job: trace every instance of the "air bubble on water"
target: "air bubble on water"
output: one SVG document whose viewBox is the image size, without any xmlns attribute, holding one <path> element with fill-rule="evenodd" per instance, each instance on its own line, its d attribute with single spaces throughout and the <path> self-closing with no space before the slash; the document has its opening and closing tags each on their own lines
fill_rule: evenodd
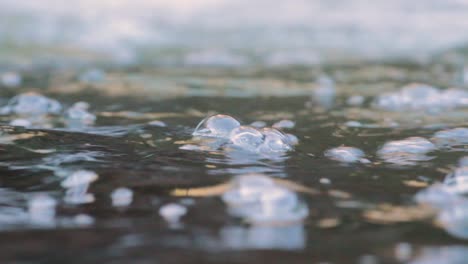
<svg viewBox="0 0 468 264">
<path fill-rule="evenodd" d="M 325 108 L 329 108 L 333 106 L 337 91 L 336 90 L 334 81 L 329 77 L 325 75 L 324 76 L 320 76 L 317 81 L 316 86 L 313 92 L 312 100 L 317 103 L 321 106 Z"/>
<path fill-rule="evenodd" d="M 87 170 L 79 170 L 74 172 L 70 175 L 64 180 L 62 181 L 61 186 L 65 188 L 70 188 L 78 186 L 90 184 L 98 179 L 98 175 L 95 172 Z"/>
<path fill-rule="evenodd" d="M 81 204 L 94 202 L 94 194 L 88 193 L 89 185 L 98 179 L 98 175 L 95 172 L 86 170 L 80 170 L 74 172 L 63 180 L 61 186 L 67 189 L 64 198 L 65 202 L 73 204 Z"/>
<path fill-rule="evenodd" d="M 424 84 L 414 83 L 402 87 L 398 92 L 385 93 L 376 97 L 373 103 L 374 107 L 390 111 L 421 110 L 432 112 L 439 112 L 445 109 L 451 109 L 468 106 L 468 92 L 458 89 L 454 89 L 440 90 L 434 87 Z"/>
<path fill-rule="evenodd" d="M 365 154 L 363 151 L 357 148 L 351 147 L 341 146 L 339 147 L 330 149 L 326 151 L 325 151 L 324 155 L 330 159 L 345 163 L 353 163 L 361 161 Z"/>
<path fill-rule="evenodd" d="M 395 256 L 397 260 L 402 262 L 407 261 L 411 258 L 413 254 L 413 250 L 411 244 L 404 242 L 400 243 L 398 243 L 395 247 Z"/>
<path fill-rule="evenodd" d="M 26 119 L 25 119 L 17 118 L 19 119 L 15 119 L 11 121 L 10 121 L 9 125 L 14 126 L 28 127 L 32 126 L 32 122 L 30 120 Z"/>
<path fill-rule="evenodd" d="M 171 224 L 175 224 L 179 222 L 180 218 L 186 214 L 188 209 L 184 206 L 176 203 L 170 203 L 165 205 L 164 205 L 159 209 L 159 213 L 165 220 Z"/>
<path fill-rule="evenodd" d="M 55 199 L 49 195 L 45 194 L 36 194 L 31 197 L 28 202 L 28 212 L 30 221 L 34 224 L 43 225 L 53 225 L 55 220 L 56 211 L 56 207 L 57 203 Z"/>
<path fill-rule="evenodd" d="M 350 96 L 347 100 L 346 103 L 351 106 L 360 106 L 364 103 L 365 99 L 365 97 L 361 95 L 352 95 L 354 96 Z"/>
<path fill-rule="evenodd" d="M 230 134 L 232 130 L 240 126 L 240 122 L 231 116 L 219 114 L 206 118 L 199 123 L 193 133 L 194 136 L 207 137 L 212 137 L 223 138 L 228 139 Z"/>
<path fill-rule="evenodd" d="M 347 121 L 345 124 L 346 126 L 351 127 L 363 127 L 363 124 L 361 122 L 357 121 Z"/>
<path fill-rule="evenodd" d="M 255 151 L 264 141 L 264 134 L 257 129 L 253 127 L 245 126 L 240 126 L 233 129 L 230 134 L 229 138 L 231 143 L 235 146 L 243 149 L 251 151 Z"/>
<path fill-rule="evenodd" d="M 111 194 L 112 204 L 112 205 L 118 207 L 123 207 L 128 206 L 132 203 L 133 197 L 133 191 L 128 188 L 123 187 L 115 189 Z"/>
<path fill-rule="evenodd" d="M 450 147 L 455 146 L 468 145 L 468 128 L 455 128 L 453 129 L 449 129 L 436 132 L 432 138 L 431 139 L 437 146 L 444 147 Z"/>
<path fill-rule="evenodd" d="M 163 122 L 158 120 L 156 120 L 148 122 L 148 125 L 152 126 L 161 127 L 167 127 L 167 124 Z"/>
<path fill-rule="evenodd" d="M 50 114 L 59 114 L 62 109 L 61 105 L 58 101 L 49 98 L 37 93 L 33 92 L 28 92 L 16 96 L 9 100 L 8 104 L 0 109 L 0 114 L 16 114 L 22 116 L 32 117 Z"/>
<path fill-rule="evenodd" d="M 296 145 L 300 142 L 299 141 L 298 137 L 292 134 L 288 133 L 285 134 L 287 138 L 289 143 L 292 145 Z"/>
<path fill-rule="evenodd" d="M 92 216 L 85 214 L 79 214 L 73 217 L 73 219 L 74 225 L 79 226 L 89 226 L 93 224 L 94 224 L 95 220 Z"/>
<path fill-rule="evenodd" d="M 427 139 L 420 137 L 410 137 L 405 139 L 392 141 L 385 143 L 377 152 L 378 156 L 387 162 L 396 164 L 405 165 L 413 165 L 417 161 L 425 161 L 433 159 L 425 154 L 436 150 L 437 149 L 435 145 Z"/>
<path fill-rule="evenodd" d="M 12 71 L 8 72 L 5 72 L 0 75 L 0 83 L 4 86 L 9 87 L 11 88 L 20 86 L 22 82 L 22 78 L 20 74 L 17 72 Z"/>
<path fill-rule="evenodd" d="M 267 126 L 266 122 L 262 121 L 255 121 L 251 123 L 250 126 L 257 128 L 262 128 Z"/>
<path fill-rule="evenodd" d="M 273 128 L 282 129 L 291 129 L 295 127 L 295 122 L 290 120 L 280 120 L 272 125 Z"/>
<path fill-rule="evenodd" d="M 299 200 L 295 193 L 275 183 L 270 177 L 260 174 L 248 174 L 246 175 L 240 175 L 232 179 L 231 188 L 223 194 L 222 199 L 228 206 L 229 211 L 232 215 L 243 218 L 252 223 L 269 222 L 293 222 L 300 221 L 308 215 L 308 209 Z"/>
<path fill-rule="evenodd" d="M 232 182 L 232 188 L 228 191 L 224 193 L 222 197 L 224 201 L 228 204 L 240 204 L 240 205 L 254 202 L 258 201 L 260 193 L 267 191 L 267 190 L 275 185 L 274 181 L 269 177 L 259 174 L 248 174 L 237 176 Z"/>
<path fill-rule="evenodd" d="M 89 108 L 89 104 L 88 104 L 84 102 L 78 102 L 68 109 L 66 111 L 64 114 L 65 122 L 68 127 L 73 128 L 80 128 L 88 126 L 93 125 L 96 119 L 95 115 L 88 112 L 87 109 Z"/>
<path fill-rule="evenodd" d="M 267 155 L 272 154 L 284 153 L 293 149 L 292 145 L 290 143 L 288 138 L 285 134 L 278 130 L 273 128 L 264 128 L 260 131 L 264 134 L 264 142 L 256 149 L 260 152 Z"/>
<path fill-rule="evenodd" d="M 319 182 L 324 185 L 328 185 L 331 184 L 331 180 L 327 178 L 320 178 Z"/>
<path fill-rule="evenodd" d="M 106 73 L 102 70 L 97 68 L 90 68 L 92 69 L 88 69 L 83 72 L 78 76 L 78 80 L 82 82 L 89 83 L 97 83 L 102 82 L 104 81 L 106 77 Z"/>
</svg>

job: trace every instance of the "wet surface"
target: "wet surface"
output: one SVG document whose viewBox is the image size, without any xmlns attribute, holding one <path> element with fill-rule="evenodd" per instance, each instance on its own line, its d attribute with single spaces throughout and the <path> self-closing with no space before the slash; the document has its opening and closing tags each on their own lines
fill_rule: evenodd
<svg viewBox="0 0 468 264">
<path fill-rule="evenodd" d="M 468 256 L 466 193 L 466 135 L 468 108 L 464 100 L 467 84 L 459 81 L 460 68 L 444 61 L 425 64 L 397 63 L 338 65 L 331 67 L 258 67 L 237 69 L 202 68 L 103 67 L 83 75 L 83 69 L 27 68 L 18 70 L 20 84 L 11 85 L 11 69 L 6 83 L 1 85 L 0 170 L 0 231 L 0 260 L 4 263 L 22 261 L 26 263 L 100 262 L 123 263 L 264 263 L 437 263 L 438 257 L 449 263 L 461 263 Z M 424 83 L 437 88 L 424 87 L 407 96 L 404 92 L 410 83 Z M 444 102 L 421 94 L 444 93 Z M 453 97 L 445 90 L 455 86 L 459 91 Z M 380 105 L 387 99 L 394 103 L 389 108 Z M 224 114 L 221 120 L 212 120 L 214 114 Z"/>
</svg>

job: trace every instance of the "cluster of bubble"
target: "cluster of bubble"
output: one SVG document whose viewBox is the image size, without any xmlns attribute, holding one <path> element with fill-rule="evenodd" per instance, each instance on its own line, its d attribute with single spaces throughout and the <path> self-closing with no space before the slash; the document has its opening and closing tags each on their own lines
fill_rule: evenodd
<svg viewBox="0 0 468 264">
<path fill-rule="evenodd" d="M 442 90 L 425 84 L 413 83 L 402 87 L 398 92 L 385 93 L 378 96 L 373 102 L 373 106 L 380 109 L 391 111 L 420 110 L 431 112 L 438 112 L 442 110 L 464 107 L 468 106 L 468 91 L 453 88 Z"/>
<path fill-rule="evenodd" d="M 456 237 L 468 239 L 468 199 L 466 195 L 468 195 L 468 157 L 465 157 L 460 160 L 457 168 L 446 176 L 442 183 L 436 183 L 421 191 L 415 195 L 415 199 L 418 203 L 427 204 L 433 207 L 438 211 L 437 216 L 437 221 L 447 232 Z"/>
<path fill-rule="evenodd" d="M 242 218 L 251 223 L 295 223 L 299 222 L 308 216 L 308 208 L 301 202 L 296 193 L 278 184 L 271 178 L 262 174 L 246 174 L 235 177 L 230 184 L 231 188 L 223 194 L 222 199 L 228 205 L 229 211 L 232 215 Z"/>
<path fill-rule="evenodd" d="M 340 146 L 340 147 L 333 148 L 325 151 L 324 155 L 330 159 L 344 163 L 354 163 L 359 162 L 363 163 L 367 163 L 371 162 L 367 159 L 363 157 L 365 157 L 365 153 L 360 149 L 353 147 L 344 146 Z"/>
<path fill-rule="evenodd" d="M 207 118 L 200 122 L 193 133 L 193 136 L 215 138 L 220 139 L 229 143 L 229 147 L 257 153 L 269 155 L 274 154 L 282 154 L 292 150 L 295 143 L 297 143 L 297 139 L 294 135 L 286 134 L 275 128 L 269 127 L 258 128 L 251 126 L 241 125 L 239 121 L 232 117 L 227 115 L 218 114 Z M 288 127 L 294 126 L 289 122 L 285 122 Z"/>
<path fill-rule="evenodd" d="M 16 117 L 10 123 L 10 125 L 17 126 L 32 127 L 52 127 L 52 124 L 50 123 L 49 116 L 60 116 L 62 113 L 63 107 L 60 102 L 35 92 L 27 92 L 15 96 L 8 101 L 7 105 L 3 106 L 0 110 L 0 115 L 10 115 Z M 65 111 L 63 115 L 65 125 L 72 127 L 81 127 L 91 125 L 93 124 L 96 118 L 94 115 L 88 112 L 89 105 L 84 102 L 78 102 Z"/>
<path fill-rule="evenodd" d="M 387 162 L 402 165 L 413 165 L 418 161 L 426 161 L 433 158 L 427 155 L 429 153 L 438 150 L 457 150 L 456 147 L 461 147 L 464 151 L 464 146 L 468 145 L 468 128 L 461 128 L 446 129 L 436 132 L 429 140 L 422 137 L 411 137 L 401 140 L 390 141 L 386 143 L 378 150 L 377 155 Z"/>
</svg>

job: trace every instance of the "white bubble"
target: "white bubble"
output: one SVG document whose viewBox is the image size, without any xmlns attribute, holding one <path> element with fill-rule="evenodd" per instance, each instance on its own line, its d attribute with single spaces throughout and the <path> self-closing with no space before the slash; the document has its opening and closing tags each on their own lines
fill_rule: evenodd
<svg viewBox="0 0 468 264">
<path fill-rule="evenodd" d="M 365 99 L 365 97 L 361 95 L 352 95 L 354 96 L 350 96 L 347 100 L 346 103 L 351 106 L 360 106 L 364 103 Z"/>
<path fill-rule="evenodd" d="M 87 109 L 89 108 L 89 104 L 88 104 L 84 102 L 79 102 L 77 103 L 76 103 L 66 111 L 64 115 L 67 126 L 73 128 L 81 128 L 81 127 L 93 125 L 96 119 L 96 116 L 88 112 Z"/>
<path fill-rule="evenodd" d="M 261 193 L 274 186 L 274 181 L 270 178 L 266 176 L 259 174 L 249 174 L 245 175 L 238 176 L 232 181 L 233 185 L 232 189 L 224 193 L 222 198 L 226 203 L 231 204 L 242 204 L 254 202 L 258 201 Z"/>
<path fill-rule="evenodd" d="M 240 126 L 240 122 L 230 116 L 226 115 L 219 114 L 206 118 L 200 122 L 193 133 L 194 136 L 209 137 L 228 138 L 232 130 Z"/>
<path fill-rule="evenodd" d="M 250 126 L 258 128 L 262 128 L 266 126 L 267 125 L 266 122 L 262 121 L 254 121 L 256 122 L 252 122 L 250 125 Z"/>
<path fill-rule="evenodd" d="M 257 129 L 252 127 L 246 126 L 240 126 L 233 129 L 230 134 L 230 140 L 234 146 L 240 147 L 240 148 L 251 151 L 255 151 L 264 141 L 264 135 Z"/>
<path fill-rule="evenodd" d="M 186 214 L 188 209 L 184 206 L 179 204 L 173 203 L 169 204 L 164 205 L 159 209 L 159 213 L 167 222 L 171 223 L 175 223 L 179 222 L 180 218 Z"/>
<path fill-rule="evenodd" d="M 282 129 L 289 129 L 294 128 L 295 124 L 295 122 L 290 120 L 280 120 L 272 125 L 273 128 Z"/>
<path fill-rule="evenodd" d="M 30 198 L 28 202 L 28 211 L 29 217 L 31 222 L 35 224 L 45 225 L 49 225 L 53 224 L 55 217 L 56 212 L 55 209 L 57 204 L 56 200 L 52 197 L 46 194 L 37 194 Z"/>
<path fill-rule="evenodd" d="M 73 220 L 75 225 L 80 226 L 88 226 L 94 224 L 94 220 L 95 221 L 93 217 L 86 214 L 79 214 L 75 216 L 74 215 Z"/>
<path fill-rule="evenodd" d="M 0 75 L 0 83 L 5 86 L 8 87 L 16 87 L 20 86 L 22 82 L 22 78 L 20 74 L 16 72 L 6 72 Z"/>
<path fill-rule="evenodd" d="M 3 114 L 15 114 L 25 116 L 37 116 L 49 114 L 58 114 L 62 109 L 61 104 L 57 101 L 44 96 L 37 93 L 32 92 L 28 92 L 16 96 L 9 100 L 8 104 L 2 108 L 1 108 L 0 112 Z"/>
<path fill-rule="evenodd" d="M 65 188 L 70 188 L 82 185 L 90 184 L 98 179 L 98 175 L 95 172 L 86 170 L 79 170 L 74 172 L 66 178 L 66 179 L 62 181 L 61 186 Z"/>
<path fill-rule="evenodd" d="M 329 158 L 338 161 L 346 163 L 352 163 L 360 161 L 364 156 L 365 154 L 363 151 L 357 148 L 352 147 L 340 146 L 342 147 L 333 148 L 326 151 L 324 155 Z"/>
<path fill-rule="evenodd" d="M 426 154 L 437 149 L 435 145 L 426 139 L 421 137 L 411 137 L 401 140 L 391 141 L 384 144 L 381 149 L 379 149 L 377 153 L 379 157 L 383 159 L 387 162 L 392 163 L 403 165 L 413 165 L 417 161 L 423 161 L 432 159 L 424 154 Z"/>
<path fill-rule="evenodd" d="M 133 197 L 133 192 L 132 190 L 127 188 L 122 187 L 116 189 L 111 193 L 112 205 L 117 207 L 121 207 L 130 205 L 132 203 Z"/>
<path fill-rule="evenodd" d="M 152 126 L 163 127 L 167 127 L 166 123 L 163 122 L 158 120 L 153 120 L 155 121 L 148 122 L 148 125 Z"/>
<path fill-rule="evenodd" d="M 467 106 L 468 104 L 468 92 L 457 89 L 440 90 L 431 86 L 424 84 L 413 83 L 403 87 L 399 91 L 391 93 L 385 93 L 375 98 L 373 105 L 378 108 L 391 111 L 419 110 L 423 110 L 431 112 L 439 112 L 445 109 L 452 109 Z"/>
<path fill-rule="evenodd" d="M 264 134 L 264 142 L 258 147 L 258 151 L 265 154 L 269 154 L 282 153 L 289 151 L 293 149 L 291 145 L 287 136 L 280 131 L 276 129 L 272 128 L 264 128 L 260 131 Z"/>
<path fill-rule="evenodd" d="M 454 146 L 467 145 L 468 143 L 468 128 L 455 128 L 453 129 L 449 129 L 436 132 L 432 138 L 431 139 L 436 145 L 441 146 Z"/>
<path fill-rule="evenodd" d="M 28 127 L 32 126 L 32 122 L 27 119 L 23 119 L 20 118 L 16 119 L 15 119 L 9 122 L 11 123 L 8 123 L 12 126 L 17 126 Z"/>
</svg>

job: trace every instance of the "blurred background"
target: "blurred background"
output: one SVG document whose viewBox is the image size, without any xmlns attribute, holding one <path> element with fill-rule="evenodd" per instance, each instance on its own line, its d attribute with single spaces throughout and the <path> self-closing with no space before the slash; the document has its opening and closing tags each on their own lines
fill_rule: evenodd
<svg viewBox="0 0 468 264">
<path fill-rule="evenodd" d="M 436 54 L 452 49 L 464 47 L 468 40 L 468 0 L 369 1 L 361 0 L 296 0 L 271 2 L 264 0 L 194 0 L 153 1 L 147 0 L 88 0 L 72 1 L 46 0 L 32 1 L 0 0 L 0 64 L 14 64 L 18 65 L 41 64 L 105 62 L 115 64 L 186 65 L 238 66 L 253 65 L 275 66 L 280 65 L 312 65 L 337 62 L 342 63 L 366 60 L 398 59 L 427 60 Z"/>
</svg>

